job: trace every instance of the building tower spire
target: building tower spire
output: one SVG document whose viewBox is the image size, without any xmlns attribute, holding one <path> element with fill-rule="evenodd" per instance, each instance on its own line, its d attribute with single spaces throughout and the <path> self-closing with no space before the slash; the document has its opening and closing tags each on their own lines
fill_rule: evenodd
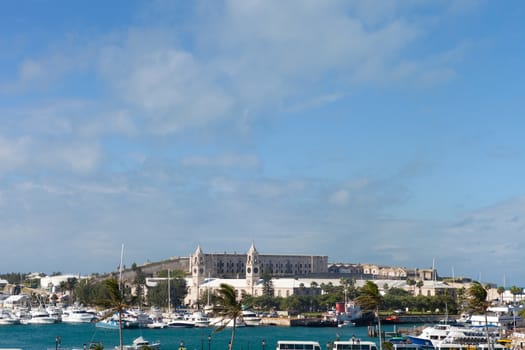
<svg viewBox="0 0 525 350">
<path fill-rule="evenodd" d="M 251 246 L 247 254 L 246 271 L 246 280 L 247 286 L 253 290 L 253 288 L 257 283 L 260 277 L 260 269 L 259 254 L 256 249 L 253 240 Z"/>
<path fill-rule="evenodd" d="M 206 266 L 206 258 L 203 252 L 199 243 L 194 253 L 190 258 L 190 262 L 189 266 L 192 279 L 192 283 L 191 287 L 196 291 L 195 296 L 195 302 L 199 298 L 200 294 L 199 287 L 203 282 L 206 276 L 207 271 Z"/>
</svg>

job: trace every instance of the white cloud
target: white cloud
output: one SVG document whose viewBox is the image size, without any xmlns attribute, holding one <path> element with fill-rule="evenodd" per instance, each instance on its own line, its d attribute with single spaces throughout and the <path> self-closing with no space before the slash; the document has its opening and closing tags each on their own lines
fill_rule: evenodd
<svg viewBox="0 0 525 350">
<path fill-rule="evenodd" d="M 61 46 L 55 43 L 39 57 L 27 57 L 20 63 L 17 81 L 0 83 L 1 91 L 23 91 L 33 88 L 47 88 L 68 78 L 93 70 L 100 82 L 108 85 L 111 94 L 96 106 L 88 106 L 94 117 L 92 122 L 83 121 L 75 132 L 102 132 L 103 127 L 130 135 L 136 133 L 138 124 L 145 131 L 163 134 L 177 133 L 189 128 L 202 128 L 234 122 L 242 131 L 248 121 L 264 117 L 268 111 L 308 108 L 332 102 L 348 94 L 357 83 L 388 85 L 408 81 L 436 84 L 452 79 L 456 74 L 451 61 L 436 59 L 441 53 L 424 53 L 410 57 L 404 51 L 424 36 L 428 29 L 422 22 L 403 17 L 403 9 L 421 6 L 418 2 L 383 2 L 379 5 L 360 2 L 274 1 L 227 1 L 223 6 L 214 4 L 212 16 L 208 7 L 195 6 L 195 26 L 168 26 L 169 21 L 158 21 L 158 26 L 138 26 L 108 33 L 102 37 L 78 36 L 78 43 L 66 38 Z M 56 113 L 50 118 L 64 121 L 62 128 L 74 127 L 80 111 L 85 111 L 80 102 L 72 115 Z M 173 12 L 172 4 L 150 4 L 156 15 L 168 20 Z M 454 51 L 454 42 L 446 50 Z"/>
<path fill-rule="evenodd" d="M 27 59 L 21 63 L 20 72 L 19 74 L 22 81 L 28 81 L 42 78 L 45 72 L 43 68 L 42 64 L 31 59 Z"/>
<path fill-rule="evenodd" d="M 209 127 L 227 121 L 263 117 L 268 110 L 285 109 L 293 110 L 300 106 L 310 106 L 322 103 L 329 103 L 348 93 L 355 84 L 394 84 L 405 81 L 423 81 L 428 84 L 442 82 L 454 77 L 454 70 L 448 62 L 443 61 L 430 65 L 426 63 L 435 52 L 415 58 L 407 57 L 403 51 L 425 35 L 425 29 L 420 23 L 391 15 L 399 5 L 383 6 L 380 11 L 354 3 L 338 2 L 325 3 L 316 2 L 229 1 L 211 16 L 198 6 L 195 13 L 208 19 L 188 28 L 183 32 L 177 27 L 160 26 L 153 30 L 147 27 L 135 27 L 100 40 L 96 70 L 124 104 L 142 118 L 149 130 L 156 133 L 169 134 L 189 128 Z M 361 14 L 374 12 L 381 20 L 369 28 Z M 192 52 L 185 48 L 186 34 L 192 44 Z M 324 90 L 323 85 L 330 80 L 330 90 Z M 169 10 L 161 15 L 169 17 Z"/>
<path fill-rule="evenodd" d="M 16 139 L 11 139 L 4 137 L 0 137 L 0 172 L 5 174 L 10 172 L 29 173 L 38 173 L 39 171 L 69 170 L 78 173 L 88 173 L 94 171 L 101 161 L 101 150 L 98 144 L 90 142 L 68 142 L 62 141 L 58 143 L 48 143 L 43 139 L 38 139 L 26 137 Z"/>
<path fill-rule="evenodd" d="M 340 205 L 344 205 L 348 203 L 349 197 L 349 192 L 343 189 L 335 192 L 330 196 L 330 202 L 332 202 L 334 204 Z"/>
<path fill-rule="evenodd" d="M 25 137 L 20 138 L 16 139 L 9 139 L 0 135 L 0 173 L 12 170 L 23 166 L 27 163 L 28 157 L 28 150 L 30 146 L 30 142 L 29 138 Z"/>
<path fill-rule="evenodd" d="M 140 45 L 150 46 L 150 42 L 136 44 L 136 38 L 132 37 L 127 40 L 127 45 L 113 47 L 101 50 L 100 62 L 102 74 L 113 88 L 115 93 L 119 96 L 132 108 L 139 108 L 147 123 L 152 131 L 159 133 L 171 133 L 180 131 L 187 128 L 205 126 L 223 118 L 230 118 L 227 113 L 231 111 L 232 103 L 231 97 L 213 81 L 216 77 L 212 71 L 208 70 L 205 64 L 196 61 L 192 54 L 173 47 L 158 46 L 145 48 Z M 130 36 L 137 35 L 144 40 L 148 40 L 146 33 L 137 34 L 133 31 Z"/>
<path fill-rule="evenodd" d="M 216 157 L 198 156 L 192 156 L 186 157 L 181 160 L 181 164 L 184 166 L 193 167 L 221 167 L 258 168 L 260 165 L 260 161 L 258 157 L 254 155 L 230 154 L 224 154 Z"/>
</svg>

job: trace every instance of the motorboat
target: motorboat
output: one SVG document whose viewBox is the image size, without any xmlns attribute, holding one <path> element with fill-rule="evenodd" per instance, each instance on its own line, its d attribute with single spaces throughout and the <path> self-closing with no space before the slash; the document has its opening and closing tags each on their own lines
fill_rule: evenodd
<svg viewBox="0 0 525 350">
<path fill-rule="evenodd" d="M 29 317 L 23 318 L 20 321 L 21 324 L 40 324 L 38 325 L 47 324 L 54 324 L 58 322 L 57 318 L 52 316 L 43 308 L 39 308 L 37 309 L 31 310 L 29 314 Z"/>
<path fill-rule="evenodd" d="M 19 324 L 20 322 L 20 318 L 17 317 L 12 313 L 6 310 L 0 310 L 0 325 L 10 325 Z"/>
<path fill-rule="evenodd" d="M 195 323 L 191 320 L 187 319 L 184 315 L 176 315 L 165 319 L 165 322 L 169 328 L 191 328 L 195 327 Z"/>
<path fill-rule="evenodd" d="M 152 343 L 145 339 L 141 336 L 137 337 L 139 338 L 134 339 L 132 344 L 130 345 L 123 345 L 122 349 L 125 350 L 159 350 L 160 348 L 160 342 L 156 342 Z M 115 350 L 120 350 L 120 346 L 115 346 Z"/>
<path fill-rule="evenodd" d="M 124 311 L 122 316 L 123 320 L 127 322 L 130 328 L 131 327 L 138 327 L 140 328 L 147 327 L 148 324 L 152 322 L 148 314 L 142 310 L 138 309 L 129 309 L 131 310 L 126 310 Z"/>
<path fill-rule="evenodd" d="M 215 317 L 210 320 L 210 326 L 217 327 L 233 327 L 234 325 L 233 319 L 228 318 L 224 317 Z M 236 319 L 235 326 L 237 328 L 242 327 L 246 327 L 246 323 L 240 317 Z"/>
<path fill-rule="evenodd" d="M 152 320 L 152 321 L 146 325 L 147 328 L 154 329 L 162 329 L 168 327 L 168 324 L 164 322 L 160 319 Z"/>
<path fill-rule="evenodd" d="M 56 319 L 56 322 L 61 322 L 62 310 L 61 308 L 53 305 L 49 305 L 45 307 L 45 309 L 51 318 L 52 317 Z"/>
<path fill-rule="evenodd" d="M 118 319 L 110 318 L 102 320 L 101 320 L 95 323 L 96 328 L 114 329 L 118 329 L 119 327 L 119 323 Z M 122 321 L 122 328 L 138 328 L 138 325 L 135 323 L 130 323 L 129 321 L 123 320 Z"/>
<path fill-rule="evenodd" d="M 254 312 L 250 310 L 243 310 L 242 313 L 242 319 L 246 325 L 246 326 L 250 327 L 255 326 L 260 326 L 261 322 L 261 317 L 260 317 Z"/>
<path fill-rule="evenodd" d="M 119 329 L 119 324 L 118 313 L 116 313 L 110 317 L 104 318 L 99 321 L 95 323 L 96 328 L 113 329 Z M 122 319 L 122 328 L 138 328 L 138 323 L 124 319 Z"/>
<path fill-rule="evenodd" d="M 354 327 L 355 325 L 355 323 L 348 320 L 343 320 L 345 321 L 338 322 L 337 326 L 340 328 L 350 327 Z"/>
<path fill-rule="evenodd" d="M 108 318 L 104 319 L 103 319 L 95 323 L 95 326 L 98 328 L 111 329 L 119 329 L 119 323 L 118 319 Z M 122 322 L 123 326 L 122 328 L 125 328 L 124 325 L 126 323 Z"/>
<path fill-rule="evenodd" d="M 187 317 L 187 319 L 193 322 L 195 327 L 200 328 L 209 327 L 210 325 L 210 320 L 206 314 L 200 311 L 196 311 Z"/>
<path fill-rule="evenodd" d="M 83 308 L 79 307 L 71 307 L 66 309 L 62 313 L 62 317 L 61 315 L 62 322 L 69 323 L 89 323 L 95 320 L 96 316 L 94 313 L 90 312 Z"/>
</svg>

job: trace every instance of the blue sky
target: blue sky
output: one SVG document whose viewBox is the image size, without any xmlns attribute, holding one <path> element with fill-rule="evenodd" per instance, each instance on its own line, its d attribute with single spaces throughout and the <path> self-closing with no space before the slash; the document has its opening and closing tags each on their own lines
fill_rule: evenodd
<svg viewBox="0 0 525 350">
<path fill-rule="evenodd" d="M 78 273 L 114 271 L 120 260 L 120 245 L 125 244 L 125 264 L 155 261 L 175 256 L 189 256 L 200 242 L 204 252 L 246 252 L 253 240 L 259 252 L 328 255 L 331 262 L 374 263 L 412 268 L 436 266 L 441 275 L 467 276 L 508 286 L 525 284 L 522 268 L 525 235 L 525 155 L 524 118 L 525 5 L 520 1 L 212 1 L 33 1 L 6 1 L 0 4 L 0 217 L 2 248 L 0 272 L 29 271 Z"/>
</svg>

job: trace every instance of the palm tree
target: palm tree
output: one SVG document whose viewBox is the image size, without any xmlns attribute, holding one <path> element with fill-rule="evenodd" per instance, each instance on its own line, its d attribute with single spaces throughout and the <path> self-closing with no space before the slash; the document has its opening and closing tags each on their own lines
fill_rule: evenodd
<svg viewBox="0 0 525 350">
<path fill-rule="evenodd" d="M 127 307 L 123 291 L 121 291 L 120 285 L 116 278 L 111 278 L 104 281 L 104 285 L 107 291 L 107 295 L 106 298 L 98 300 L 94 303 L 100 306 L 105 307 L 108 311 L 105 316 L 106 318 L 112 316 L 114 312 L 118 312 L 119 337 L 119 341 L 120 349 L 123 350 L 122 320 L 122 314 L 126 307 Z"/>
<path fill-rule="evenodd" d="M 229 344 L 229 350 L 233 349 L 234 339 L 235 339 L 236 323 L 238 318 L 242 318 L 242 301 L 236 299 L 236 293 L 234 287 L 228 284 L 222 283 L 218 292 L 218 297 L 215 305 L 213 310 L 223 321 L 221 326 L 217 327 L 214 332 L 222 331 L 226 326 L 230 320 L 233 322 L 231 338 Z"/>
<path fill-rule="evenodd" d="M 505 291 L 505 287 L 501 286 L 497 288 L 497 292 L 500 297 L 500 304 L 503 304 L 503 295 Z"/>
<path fill-rule="evenodd" d="M 382 350 L 382 340 L 381 321 L 379 315 L 379 310 L 382 305 L 384 300 L 382 295 L 380 293 L 378 287 L 373 281 L 367 281 L 360 289 L 360 294 L 356 297 L 356 302 L 361 308 L 365 312 L 374 312 L 376 318 L 378 323 L 379 345 L 380 350 Z"/>
<path fill-rule="evenodd" d="M 408 286 L 412 287 L 412 292 L 413 296 L 415 294 L 415 290 L 414 286 L 416 285 L 416 281 L 414 280 L 415 279 L 407 278 L 406 282 Z"/>
<path fill-rule="evenodd" d="M 424 285 L 424 282 L 422 280 L 418 280 L 420 281 L 417 281 L 416 286 L 419 290 L 419 295 L 423 294 L 421 293 L 421 289 Z"/>
<path fill-rule="evenodd" d="M 478 282 L 473 282 L 468 290 L 468 307 L 470 311 L 479 313 L 483 313 L 485 318 L 485 331 L 487 340 L 488 348 L 491 349 L 488 329 L 487 310 L 491 303 L 487 299 L 488 291 Z"/>
<path fill-rule="evenodd" d="M 514 285 L 510 287 L 510 291 L 513 296 L 513 303 L 515 306 L 516 302 L 516 297 L 517 295 L 522 293 L 522 289 Z"/>
</svg>

